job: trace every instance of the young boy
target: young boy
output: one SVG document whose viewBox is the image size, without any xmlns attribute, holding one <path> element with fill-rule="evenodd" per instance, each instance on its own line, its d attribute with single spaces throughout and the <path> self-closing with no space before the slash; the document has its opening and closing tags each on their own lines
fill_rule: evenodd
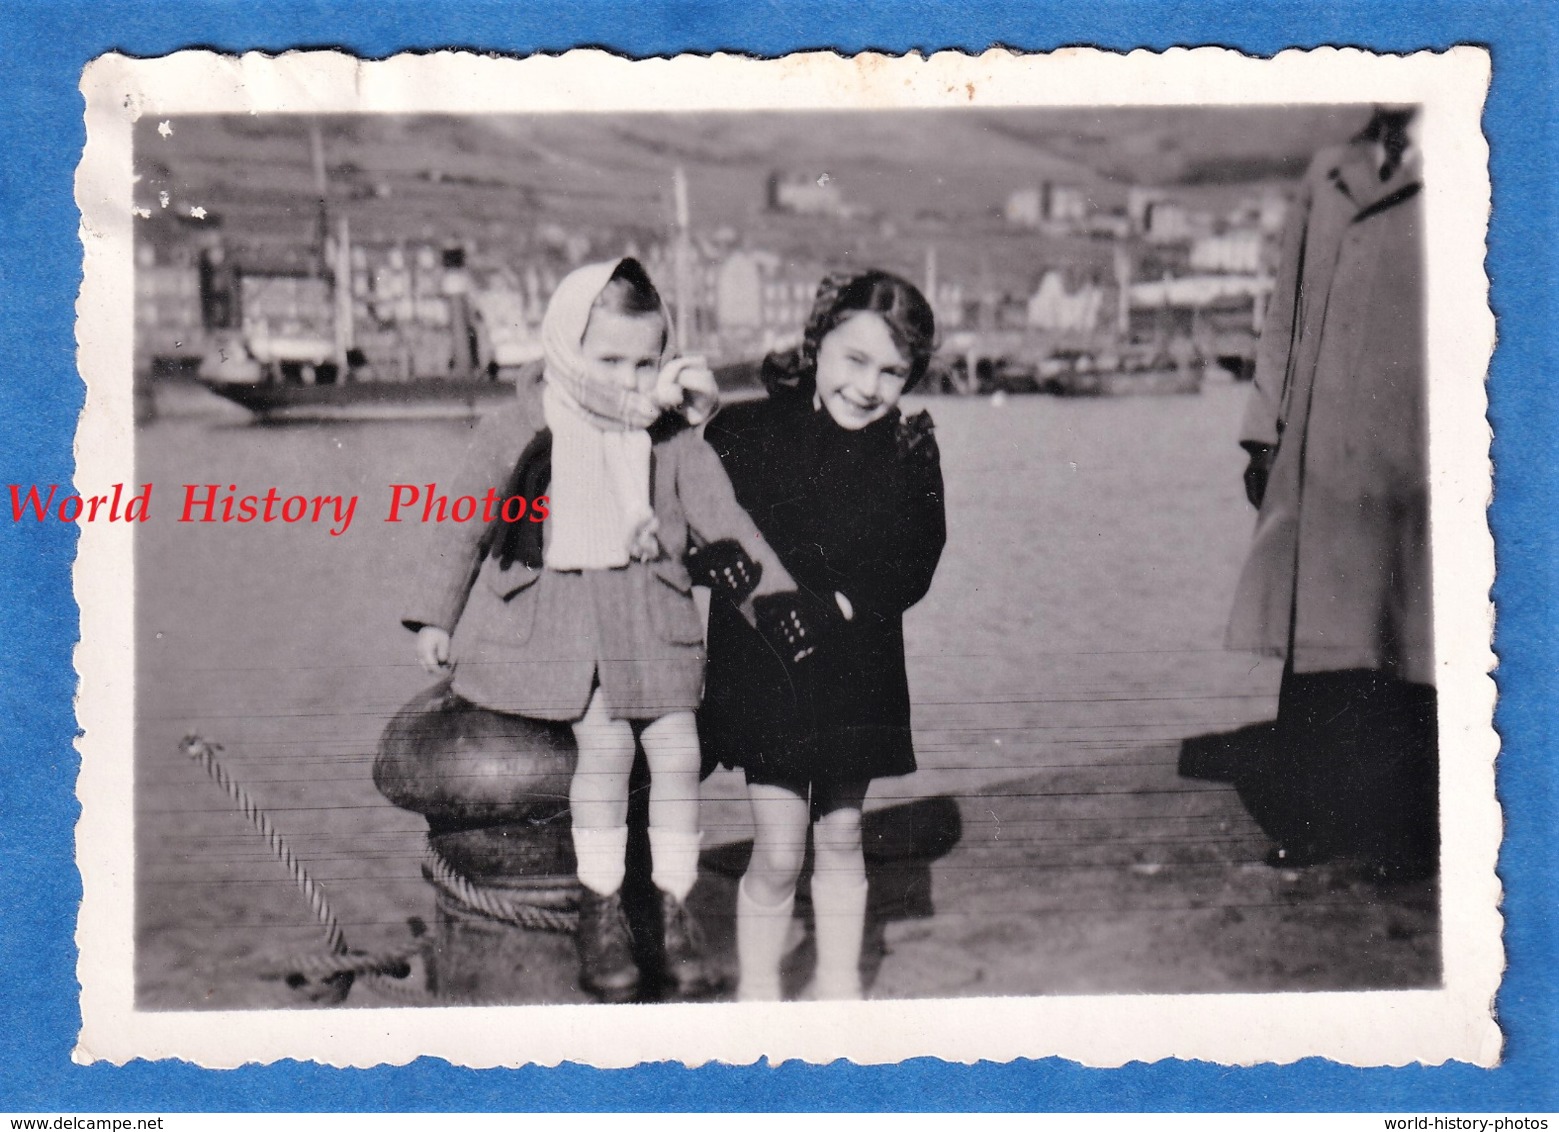
<svg viewBox="0 0 1559 1132">
<path fill-rule="evenodd" d="M 685 900 L 697 877 L 700 752 L 693 713 L 700 703 L 705 655 L 701 624 L 684 558 L 693 534 L 700 543 L 737 544 L 757 567 L 746 572 L 757 598 L 795 591 L 790 576 L 738 503 L 717 456 L 694 431 L 662 413 L 681 404 L 693 424 L 704 417 L 715 392 L 713 378 L 696 358 L 663 362 L 670 335 L 670 316 L 642 266 L 631 258 L 581 267 L 560 282 L 541 327 L 546 364 L 540 382 L 522 383 L 517 404 L 486 419 L 476 432 L 456 492 L 481 496 L 492 486 L 517 480 L 547 487 L 548 511 L 539 539 L 529 517 L 487 537 L 477 524 L 451 524 L 423 577 L 418 608 L 404 622 L 418 631 L 417 654 L 428 672 L 453 675 L 453 692 L 490 710 L 573 723 L 579 754 L 570 792 L 574 844 L 583 892 L 577 937 L 583 987 L 605 1001 L 626 1001 L 640 984 L 620 896 L 627 838 L 628 780 L 639 742 L 651 769 L 649 816 L 654 883 L 661 892 L 667 973 L 677 994 L 693 998 L 716 988 Z M 771 596 L 764 604 L 769 637 L 792 656 L 809 651 L 798 603 Z M 550 456 L 550 475 L 532 472 Z"/>
</svg>

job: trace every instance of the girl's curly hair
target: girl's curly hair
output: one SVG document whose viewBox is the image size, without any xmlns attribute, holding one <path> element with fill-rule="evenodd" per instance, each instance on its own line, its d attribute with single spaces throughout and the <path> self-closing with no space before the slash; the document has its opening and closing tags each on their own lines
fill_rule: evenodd
<svg viewBox="0 0 1559 1132">
<path fill-rule="evenodd" d="M 798 349 L 770 355 L 763 365 L 764 380 L 771 390 L 810 388 L 815 381 L 818 348 L 827 335 L 853 314 L 864 311 L 881 316 L 897 346 L 911 366 L 905 389 L 912 389 L 925 374 L 937 343 L 933 310 L 919 289 L 899 276 L 875 269 L 862 272 L 833 272 L 822 279 Z"/>
</svg>

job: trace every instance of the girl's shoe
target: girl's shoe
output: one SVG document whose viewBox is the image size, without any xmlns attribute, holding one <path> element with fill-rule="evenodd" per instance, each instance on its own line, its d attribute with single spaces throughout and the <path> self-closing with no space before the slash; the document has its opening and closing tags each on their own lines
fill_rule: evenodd
<svg viewBox="0 0 1559 1132">
<path fill-rule="evenodd" d="M 581 897 L 576 934 L 576 946 L 580 963 L 580 983 L 584 989 L 604 1002 L 619 1003 L 630 1001 L 638 991 L 640 973 L 633 957 L 631 932 L 619 893 L 603 896 L 586 887 Z"/>
<path fill-rule="evenodd" d="M 660 891 L 665 973 L 668 987 L 677 998 L 688 999 L 708 997 L 724 989 L 724 981 L 713 968 L 706 955 L 701 931 L 685 902 L 668 893 Z"/>
</svg>

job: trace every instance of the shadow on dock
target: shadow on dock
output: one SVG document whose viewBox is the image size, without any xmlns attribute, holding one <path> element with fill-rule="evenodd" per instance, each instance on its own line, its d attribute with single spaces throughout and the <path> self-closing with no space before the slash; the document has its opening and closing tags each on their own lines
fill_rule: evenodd
<svg viewBox="0 0 1559 1132">
<path fill-rule="evenodd" d="M 967 795 L 927 797 L 868 811 L 863 829 L 869 891 L 862 974 L 868 996 L 883 999 L 1006 995 L 1243 993 L 1437 987 L 1441 975 L 1439 893 L 1435 880 L 1383 886 L 1343 861 L 1301 870 L 1269 868 L 1262 860 L 1271 844 L 1248 815 L 1234 788 L 1219 780 L 1243 743 L 1261 742 L 1264 732 L 1256 728 L 1189 747 L 1201 779 L 1182 777 L 1188 752 L 1175 743 L 1097 752 L 1089 763 L 1056 766 Z M 734 948 L 736 888 L 753 849 L 750 840 L 705 850 L 690 906 L 704 930 L 711 959 L 734 991 L 737 972 Z M 658 971 L 658 904 L 650 877 L 647 835 L 635 832 L 624 893 L 644 972 Z M 815 964 L 808 854 L 798 889 L 795 920 L 782 974 L 787 999 L 804 998 Z M 645 829 L 647 776 L 635 784 L 631 830 Z M 647 980 L 641 999 L 659 999 L 662 989 Z"/>
</svg>

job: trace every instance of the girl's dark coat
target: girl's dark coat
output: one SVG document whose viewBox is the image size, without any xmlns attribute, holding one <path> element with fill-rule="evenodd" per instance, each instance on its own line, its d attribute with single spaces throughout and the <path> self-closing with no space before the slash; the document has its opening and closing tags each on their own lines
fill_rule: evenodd
<svg viewBox="0 0 1559 1132">
<path fill-rule="evenodd" d="M 824 608 L 837 609 L 833 595 L 841 592 L 853 608 L 853 620 L 835 619 L 818 653 L 794 671 L 787 669 L 729 602 L 717 599 L 711 605 L 705 699 L 698 717 L 706 770 L 719 763 L 746 769 L 750 780 L 788 784 L 861 781 L 915 770 L 901 615 L 927 593 L 945 541 L 943 486 L 937 449 L 925 415 L 904 422 L 896 410 L 860 432 L 844 431 L 811 402 L 811 389 L 777 390 L 769 399 L 730 407 L 708 426 L 705 437 L 720 457 L 741 503 L 802 589 L 810 591 Z"/>
</svg>

